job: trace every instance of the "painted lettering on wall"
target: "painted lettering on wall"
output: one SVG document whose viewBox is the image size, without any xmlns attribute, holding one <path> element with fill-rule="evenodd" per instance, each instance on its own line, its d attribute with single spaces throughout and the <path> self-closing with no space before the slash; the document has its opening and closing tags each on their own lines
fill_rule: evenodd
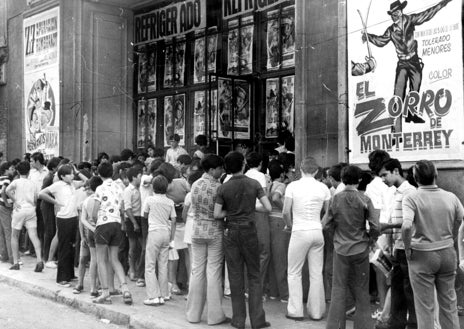
<svg viewBox="0 0 464 329">
<path fill-rule="evenodd" d="M 223 7 L 222 5 L 223 13 L 223 19 L 229 19 L 236 16 L 241 15 L 257 10 L 257 11 L 266 10 L 270 8 L 278 5 L 281 3 L 288 1 L 289 0 L 223 0 Z"/>
<path fill-rule="evenodd" d="M 182 2 L 157 9 L 150 12 L 135 16 L 135 44 L 140 44 L 154 41 L 165 38 L 172 37 L 206 27 L 206 0 L 187 0 Z"/>
</svg>

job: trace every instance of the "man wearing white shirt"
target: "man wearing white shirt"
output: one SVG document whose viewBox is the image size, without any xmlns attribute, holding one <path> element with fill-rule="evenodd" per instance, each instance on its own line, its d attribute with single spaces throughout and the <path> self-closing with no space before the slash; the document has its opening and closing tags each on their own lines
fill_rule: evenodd
<svg viewBox="0 0 464 329">
<path fill-rule="evenodd" d="M 255 220 L 260 250 L 260 280 L 263 291 L 264 291 L 264 284 L 270 261 L 270 230 L 268 213 L 255 211 Z M 250 169 L 244 175 L 257 181 L 258 181 L 262 188 L 267 193 L 266 175 L 260 171 L 262 164 L 262 156 L 256 152 L 250 152 L 246 157 L 246 163 Z M 256 203 L 256 209 L 260 208 L 260 202 L 257 198 Z"/>
<path fill-rule="evenodd" d="M 181 137 L 177 134 L 173 134 L 175 135 L 170 136 L 169 140 L 171 147 L 166 151 L 166 155 L 165 160 L 172 165 L 177 168 L 178 164 L 177 163 L 177 158 L 182 154 L 188 154 L 188 153 L 183 147 L 179 146 L 180 138 Z"/>
</svg>

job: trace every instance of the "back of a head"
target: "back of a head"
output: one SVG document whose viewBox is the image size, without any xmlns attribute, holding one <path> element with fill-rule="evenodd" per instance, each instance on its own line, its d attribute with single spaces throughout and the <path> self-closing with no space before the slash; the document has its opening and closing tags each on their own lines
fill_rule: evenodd
<svg viewBox="0 0 464 329">
<path fill-rule="evenodd" d="M 368 157 L 369 161 L 369 168 L 376 174 L 374 175 L 378 175 L 378 174 L 382 168 L 383 163 L 390 158 L 389 154 L 386 151 L 382 150 L 375 150 L 370 153 Z"/>
<path fill-rule="evenodd" d="M 132 150 L 128 149 L 124 149 L 121 151 L 120 158 L 121 156 L 121 161 L 127 161 L 134 158 L 134 154 Z"/>
<path fill-rule="evenodd" d="M 189 185 L 192 186 L 194 182 L 201 178 L 203 174 L 201 171 L 196 171 L 189 175 L 188 180 Z"/>
<path fill-rule="evenodd" d="M 155 158 L 163 158 L 164 156 L 164 150 L 162 148 L 156 147 L 153 152 L 154 153 L 153 156 Z"/>
<path fill-rule="evenodd" d="M 4 173 L 13 165 L 10 162 L 6 161 L 2 163 L 1 162 L 0 169 L 0 176 L 4 175 Z"/>
<path fill-rule="evenodd" d="M 343 168 L 341 174 L 341 178 L 342 182 L 346 185 L 354 185 L 359 184 L 362 175 L 362 171 L 359 167 L 352 165 L 348 165 Z"/>
<path fill-rule="evenodd" d="M 107 162 L 103 162 L 98 166 L 97 173 L 103 178 L 111 178 L 113 174 L 113 167 L 111 164 Z"/>
<path fill-rule="evenodd" d="M 341 175 L 343 168 L 347 166 L 347 164 L 342 162 L 331 167 L 328 172 L 328 175 L 333 178 L 336 182 L 341 182 Z"/>
<path fill-rule="evenodd" d="M 224 160 L 220 156 L 213 154 L 206 154 L 202 161 L 201 162 L 201 168 L 206 172 L 207 172 L 211 169 L 215 169 L 216 168 L 224 165 Z"/>
<path fill-rule="evenodd" d="M 226 171 L 232 174 L 238 173 L 242 170 L 244 161 L 244 157 L 242 153 L 240 152 L 235 151 L 231 151 L 225 156 L 224 161 Z"/>
<path fill-rule="evenodd" d="M 150 164 L 149 173 L 152 174 L 157 170 L 162 163 L 164 163 L 164 160 L 160 159 L 155 159 L 157 160 L 153 160 Z"/>
<path fill-rule="evenodd" d="M 401 164 L 398 159 L 394 158 L 390 158 L 383 163 L 382 168 L 386 168 L 384 169 L 386 170 L 393 173 L 394 169 L 398 169 L 399 174 L 402 176 L 403 176 L 403 172 Z"/>
<path fill-rule="evenodd" d="M 162 175 L 156 175 L 153 179 L 152 183 L 153 185 L 153 189 L 156 194 L 165 194 L 167 190 L 169 183 L 166 177 Z"/>
<path fill-rule="evenodd" d="M 201 134 L 195 137 L 195 143 L 199 146 L 206 146 L 207 144 L 207 137 L 205 135 Z"/>
<path fill-rule="evenodd" d="M 161 175 L 165 177 L 167 179 L 168 183 L 171 183 L 173 179 L 177 177 L 177 171 L 175 167 L 171 164 L 169 163 L 163 162 L 153 174 L 156 175 Z"/>
<path fill-rule="evenodd" d="M 97 187 L 101 185 L 102 185 L 103 181 L 100 176 L 92 176 L 86 183 L 93 192 L 95 192 Z"/>
<path fill-rule="evenodd" d="M 416 182 L 421 185 L 433 185 L 438 175 L 437 171 L 432 161 L 426 160 L 421 160 L 415 163 L 413 170 L 414 172 L 414 177 Z"/>
<path fill-rule="evenodd" d="M 29 161 L 25 161 L 23 160 L 17 164 L 15 168 L 21 176 L 22 175 L 28 175 L 30 170 L 30 163 Z"/>
<path fill-rule="evenodd" d="M 187 165 L 191 164 L 192 160 L 192 158 L 187 154 L 182 154 L 178 156 L 177 161 L 179 163 L 183 165 Z"/>
<path fill-rule="evenodd" d="M 274 160 L 270 162 L 268 168 L 270 177 L 272 181 L 273 181 L 279 178 L 284 171 L 284 169 L 283 165 L 280 161 L 276 160 Z"/>
<path fill-rule="evenodd" d="M 129 182 L 132 182 L 134 178 L 135 178 L 140 174 L 142 174 L 142 169 L 139 168 L 141 167 L 135 166 L 137 167 L 132 167 L 128 169 L 126 173 L 128 178 Z"/>
<path fill-rule="evenodd" d="M 315 174 L 317 171 L 319 167 L 319 166 L 315 158 L 311 157 L 307 157 L 303 159 L 300 166 L 301 171 L 306 174 Z"/>
<path fill-rule="evenodd" d="M 45 160 L 43 154 L 40 152 L 35 152 L 31 155 L 30 159 L 34 161 L 39 161 L 40 164 L 45 165 Z"/>
<path fill-rule="evenodd" d="M 256 168 L 260 165 L 263 160 L 263 159 L 262 155 L 257 152 L 253 152 L 255 151 L 251 152 L 246 155 L 246 159 L 247 165 L 251 168 Z"/>
</svg>

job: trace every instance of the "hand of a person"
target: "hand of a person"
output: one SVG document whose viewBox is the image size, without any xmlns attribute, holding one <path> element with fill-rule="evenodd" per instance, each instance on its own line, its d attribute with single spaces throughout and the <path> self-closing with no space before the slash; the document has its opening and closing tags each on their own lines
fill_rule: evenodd
<svg viewBox="0 0 464 329">
<path fill-rule="evenodd" d="M 407 249 L 405 249 L 405 251 L 406 257 L 408 261 L 411 259 L 411 249 L 409 248 Z"/>
<path fill-rule="evenodd" d="M 169 245 L 169 249 L 174 249 L 175 247 L 174 241 L 170 241 Z"/>
<path fill-rule="evenodd" d="M 134 230 L 135 232 L 139 232 L 140 230 L 140 225 L 138 223 L 134 223 Z"/>
</svg>

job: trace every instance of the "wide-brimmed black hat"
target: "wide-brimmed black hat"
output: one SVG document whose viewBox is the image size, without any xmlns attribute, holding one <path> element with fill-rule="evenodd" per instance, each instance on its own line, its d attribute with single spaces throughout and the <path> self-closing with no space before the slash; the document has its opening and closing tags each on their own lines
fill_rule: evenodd
<svg viewBox="0 0 464 329">
<path fill-rule="evenodd" d="M 389 15 L 396 10 L 402 10 L 406 7 L 407 3 L 407 1 L 405 1 L 402 3 L 398 0 L 391 3 L 390 8 L 390 10 L 386 12 L 389 14 Z"/>
</svg>

